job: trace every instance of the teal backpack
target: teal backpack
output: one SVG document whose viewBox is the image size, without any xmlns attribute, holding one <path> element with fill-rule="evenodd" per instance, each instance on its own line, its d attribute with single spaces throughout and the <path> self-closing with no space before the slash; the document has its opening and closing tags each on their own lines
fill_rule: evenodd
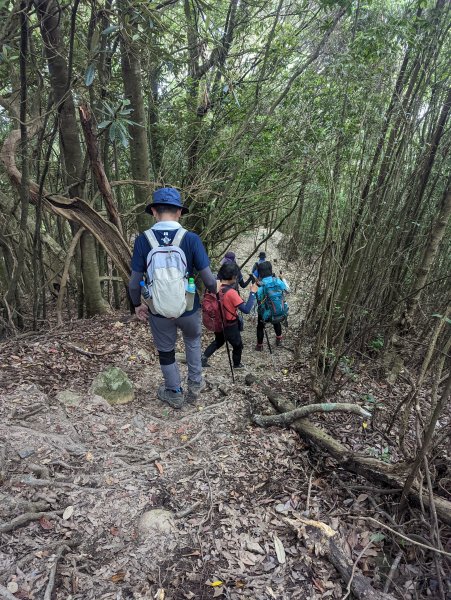
<svg viewBox="0 0 451 600">
<path fill-rule="evenodd" d="M 263 321 L 274 324 L 281 323 L 287 320 L 288 312 L 288 305 L 285 299 L 285 295 L 280 283 L 274 276 L 271 282 L 265 284 L 260 288 L 262 291 L 262 296 L 259 301 L 258 310 Z"/>
</svg>

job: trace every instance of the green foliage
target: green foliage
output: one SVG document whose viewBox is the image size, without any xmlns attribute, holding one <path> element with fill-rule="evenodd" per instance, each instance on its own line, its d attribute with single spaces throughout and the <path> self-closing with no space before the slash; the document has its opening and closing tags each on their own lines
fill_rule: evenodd
<svg viewBox="0 0 451 600">
<path fill-rule="evenodd" d="M 384 340 L 383 336 L 379 334 L 368 343 L 368 347 L 372 350 L 376 352 L 380 352 L 384 347 Z"/>
<path fill-rule="evenodd" d="M 140 125 L 127 117 L 134 111 L 130 106 L 130 100 L 126 99 L 122 99 L 116 107 L 112 107 L 106 102 L 103 103 L 103 113 L 107 118 L 98 125 L 99 130 L 103 130 L 108 131 L 109 138 L 111 142 L 118 142 L 124 147 L 129 146 L 129 138 L 128 125 Z"/>
</svg>

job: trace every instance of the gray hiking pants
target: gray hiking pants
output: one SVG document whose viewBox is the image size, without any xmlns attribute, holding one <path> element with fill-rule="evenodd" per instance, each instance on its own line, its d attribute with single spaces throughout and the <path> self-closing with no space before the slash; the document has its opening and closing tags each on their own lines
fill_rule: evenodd
<svg viewBox="0 0 451 600">
<path fill-rule="evenodd" d="M 174 390 L 181 387 L 181 379 L 177 363 L 175 360 L 175 348 L 177 336 L 177 329 L 181 330 L 184 342 L 188 371 L 188 379 L 194 383 L 200 383 L 202 379 L 201 352 L 201 315 L 200 310 L 189 316 L 182 316 L 176 319 L 163 318 L 150 314 L 149 321 L 154 342 L 159 352 L 160 361 L 160 365 L 163 375 L 166 388 Z"/>
</svg>

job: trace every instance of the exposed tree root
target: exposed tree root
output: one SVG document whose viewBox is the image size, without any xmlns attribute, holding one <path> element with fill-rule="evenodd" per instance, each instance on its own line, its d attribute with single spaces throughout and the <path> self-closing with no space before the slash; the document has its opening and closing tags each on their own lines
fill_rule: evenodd
<svg viewBox="0 0 451 600">
<path fill-rule="evenodd" d="M 65 511 L 61 511 L 43 512 L 31 512 L 25 513 L 17 517 L 6 523 L 0 525 L 0 533 L 8 533 L 32 521 L 40 520 L 43 517 L 53 517 L 61 515 Z"/>
</svg>

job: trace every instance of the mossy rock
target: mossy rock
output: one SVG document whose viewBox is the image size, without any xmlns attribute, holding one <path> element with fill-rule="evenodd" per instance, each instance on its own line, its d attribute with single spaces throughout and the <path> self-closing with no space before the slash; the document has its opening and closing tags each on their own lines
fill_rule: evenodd
<svg viewBox="0 0 451 600">
<path fill-rule="evenodd" d="M 124 371 L 117 367 L 110 367 L 97 375 L 91 386 L 91 393 L 98 395 L 105 399 L 111 405 L 131 403 L 134 397 L 133 385 Z"/>
</svg>

